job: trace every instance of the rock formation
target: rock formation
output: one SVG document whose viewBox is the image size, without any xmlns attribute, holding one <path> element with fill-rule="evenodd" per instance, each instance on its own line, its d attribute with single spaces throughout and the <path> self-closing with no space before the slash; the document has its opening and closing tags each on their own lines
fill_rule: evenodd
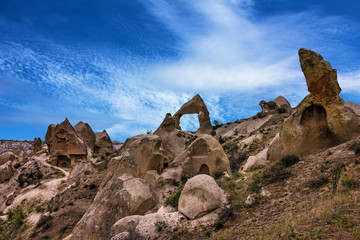
<svg viewBox="0 0 360 240">
<path fill-rule="evenodd" d="M 185 114 L 198 114 L 199 122 L 200 128 L 199 126 L 198 132 L 203 133 L 210 133 L 212 129 L 211 120 L 210 122 L 209 112 L 203 100 L 200 96 L 199 94 L 195 95 L 191 100 L 186 103 L 174 114 L 175 126 L 177 129 L 181 129 L 180 124 L 180 118 Z"/>
<path fill-rule="evenodd" d="M 85 142 L 77 135 L 75 130 L 66 118 L 62 123 L 56 125 L 50 124 L 45 137 L 45 141 L 48 146 L 48 149 L 51 156 L 50 160 L 53 164 L 57 166 L 68 167 L 74 167 L 78 161 L 82 161 L 86 160 L 87 156 L 87 146 Z"/>
<path fill-rule="evenodd" d="M 34 154 L 35 154 L 40 151 L 42 146 L 42 142 L 40 138 L 35 138 L 33 142 L 34 151 L 33 149 Z"/>
<path fill-rule="evenodd" d="M 95 197 L 94 202 L 76 226 L 70 239 L 109 239 L 111 228 L 116 222 L 118 220 L 126 216 L 136 214 L 143 214 L 154 206 L 155 202 L 153 193 L 148 183 L 144 180 L 136 178 L 129 174 L 124 174 L 105 186 L 99 194 Z"/>
<path fill-rule="evenodd" d="M 300 49 L 299 52 L 301 67 L 305 76 L 308 89 L 310 93 L 295 109 L 288 119 L 285 120 L 280 134 L 280 138 L 269 147 L 268 158 L 274 160 L 290 154 L 296 154 L 301 156 L 317 152 L 327 148 L 349 140 L 360 135 L 360 120 L 359 116 L 355 114 L 353 110 L 345 106 L 343 101 L 339 95 L 341 90 L 337 81 L 336 70 L 331 67 L 330 63 L 326 62 L 319 54 L 307 49 Z"/>
<path fill-rule="evenodd" d="M 153 133 L 156 135 L 162 136 L 166 134 L 167 133 L 174 131 L 176 127 L 175 119 L 172 117 L 170 113 L 167 113 L 164 120 L 163 121 L 156 131 Z"/>
<path fill-rule="evenodd" d="M 214 179 L 207 175 L 201 174 L 192 178 L 187 181 L 182 192 L 180 196 L 178 210 L 182 213 L 188 217 L 188 218 L 193 219 L 200 217 L 218 208 L 226 203 L 226 197 L 224 191 L 219 187 Z"/>
<path fill-rule="evenodd" d="M 278 96 L 277 98 L 272 101 L 267 102 L 263 100 L 258 104 L 261 106 L 263 112 L 265 113 L 272 114 L 276 112 L 276 110 L 281 109 L 288 111 L 291 107 L 290 103 L 282 96 Z"/>
<path fill-rule="evenodd" d="M 227 172 L 230 176 L 231 174 L 229 165 L 229 161 L 222 147 L 218 141 L 213 137 L 209 135 L 203 135 L 198 138 L 182 153 L 169 165 L 172 166 L 182 166 L 183 170 L 183 173 L 192 176 L 199 174 L 207 174 L 213 176 L 215 172 Z"/>
<path fill-rule="evenodd" d="M 0 183 L 2 183 L 9 179 L 13 176 L 14 172 L 14 169 L 12 168 L 12 164 L 9 160 L 8 162 L 0 166 Z"/>
<path fill-rule="evenodd" d="M 107 130 L 103 130 L 102 132 L 95 133 L 96 137 L 95 145 L 94 149 L 94 153 L 96 154 L 101 153 L 99 154 L 110 153 L 114 151 L 114 150 L 112 142 L 109 136 L 106 131 Z"/>
<path fill-rule="evenodd" d="M 81 121 L 79 123 L 74 126 L 76 133 L 87 145 L 90 149 L 92 151 L 94 151 L 95 144 L 96 138 L 95 134 L 88 123 L 85 123 Z"/>
</svg>

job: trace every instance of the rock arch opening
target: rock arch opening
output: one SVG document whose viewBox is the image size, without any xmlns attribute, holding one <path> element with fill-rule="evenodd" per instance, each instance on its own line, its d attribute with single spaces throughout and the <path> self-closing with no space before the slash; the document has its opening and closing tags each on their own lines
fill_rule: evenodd
<svg viewBox="0 0 360 240">
<path fill-rule="evenodd" d="M 194 113 L 196 114 L 186 114 L 182 115 L 179 119 L 179 123 L 180 127 L 182 130 L 195 132 L 200 128 L 200 124 L 198 118 L 198 114 Z"/>
</svg>

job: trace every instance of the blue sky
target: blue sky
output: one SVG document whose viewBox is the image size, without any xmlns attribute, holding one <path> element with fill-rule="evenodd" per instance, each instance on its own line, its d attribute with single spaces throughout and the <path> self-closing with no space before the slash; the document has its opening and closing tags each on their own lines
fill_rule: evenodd
<svg viewBox="0 0 360 240">
<path fill-rule="evenodd" d="M 332 1 L 308 0 L 298 1 L 276 0 L 123 0 L 60 0 L 8 0 L 0 3 L 0 139 L 32 139 L 36 137 L 44 138 L 48 124 L 61 122 L 67 117 L 74 126 L 79 121 L 88 122 L 95 132 L 106 129 L 112 139 L 122 141 L 133 135 L 144 133 L 149 129 L 155 130 L 167 112 L 174 113 L 184 103 L 197 93 L 203 97 L 211 114 L 211 118 L 226 122 L 251 116 L 261 110 L 258 104 L 261 100 L 269 101 L 280 95 L 286 97 L 294 107 L 308 94 L 304 78 L 300 69 L 297 53 L 298 49 L 302 47 L 317 51 L 338 70 L 338 79 L 343 91 L 341 95 L 344 99 L 360 103 L 360 16 L 358 12 L 360 5 L 359 1 Z M 182 117 L 181 127 L 188 130 L 195 130 L 198 125 L 195 115 Z"/>
</svg>

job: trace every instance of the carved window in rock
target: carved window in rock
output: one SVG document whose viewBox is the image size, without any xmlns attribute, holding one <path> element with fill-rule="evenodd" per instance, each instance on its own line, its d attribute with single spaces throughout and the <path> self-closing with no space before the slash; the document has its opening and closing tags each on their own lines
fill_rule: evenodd
<svg viewBox="0 0 360 240">
<path fill-rule="evenodd" d="M 210 175 L 210 172 L 209 168 L 206 164 L 202 164 L 199 170 L 199 174 L 205 174 Z"/>
</svg>

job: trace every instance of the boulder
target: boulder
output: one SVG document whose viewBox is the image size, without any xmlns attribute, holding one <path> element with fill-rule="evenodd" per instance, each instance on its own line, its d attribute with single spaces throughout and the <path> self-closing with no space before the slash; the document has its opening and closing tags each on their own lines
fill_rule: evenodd
<svg viewBox="0 0 360 240">
<path fill-rule="evenodd" d="M 143 216 L 141 215 L 130 215 L 132 216 L 127 216 L 117 221 L 112 227 L 112 235 L 117 235 L 118 233 L 134 231 L 139 222 Z"/>
<path fill-rule="evenodd" d="M 259 104 L 262 109 L 263 112 L 266 112 L 275 111 L 278 107 L 274 101 L 271 101 L 267 102 L 263 100 L 259 103 Z"/>
<path fill-rule="evenodd" d="M 180 118 L 185 114 L 198 114 L 200 129 L 199 127 L 198 132 L 203 133 L 208 133 L 208 134 L 212 131 L 212 127 L 209 115 L 209 112 L 205 104 L 205 103 L 199 94 L 195 95 L 191 100 L 186 103 L 174 114 L 175 126 L 177 129 L 181 130 L 180 123 Z"/>
<path fill-rule="evenodd" d="M 226 203 L 226 197 L 224 191 L 218 186 L 216 182 L 213 178 L 209 176 L 204 174 L 200 174 L 188 180 L 185 185 L 181 193 L 178 206 L 179 211 L 188 217 L 188 218 L 193 219 L 203 216 L 208 213 L 214 210 L 219 208 Z"/>
<path fill-rule="evenodd" d="M 9 160 L 8 162 L 0 166 L 0 183 L 3 183 L 9 179 L 14 175 L 14 169 L 12 168 L 12 164 Z"/>
<path fill-rule="evenodd" d="M 278 108 L 282 108 L 287 110 L 290 109 L 291 109 L 291 105 L 290 104 L 287 100 L 287 99 L 282 96 L 279 96 L 273 100 L 274 101 Z"/>
<path fill-rule="evenodd" d="M 337 81 L 336 70 L 331 67 L 330 63 L 324 61 L 321 55 L 310 50 L 300 49 L 299 52 L 301 67 L 303 71 L 310 94 L 303 99 L 288 118 L 284 122 L 280 134 L 280 139 L 274 142 L 270 145 L 267 158 L 275 160 L 286 155 L 294 154 L 300 157 L 321 151 L 352 139 L 360 135 L 360 117 L 350 108 L 345 105 L 339 94 L 341 90 Z"/>
<path fill-rule="evenodd" d="M 33 146 L 34 148 L 33 153 L 35 154 L 39 152 L 40 151 L 42 146 L 42 142 L 40 138 L 35 138 L 33 142 Z"/>
<path fill-rule="evenodd" d="M 14 161 L 18 159 L 18 157 L 12 152 L 5 152 L 1 154 L 0 155 L 0 165 L 2 165 L 9 161 Z"/>
<path fill-rule="evenodd" d="M 171 132 L 171 131 L 175 130 L 175 120 L 171 115 L 170 113 L 167 113 L 164 120 L 163 121 L 156 131 L 153 133 L 156 135 L 162 135 L 167 132 Z"/>
<path fill-rule="evenodd" d="M 246 162 L 244 166 L 243 167 L 242 171 L 245 172 L 246 172 L 253 169 L 257 167 L 261 167 L 266 166 L 267 154 L 267 150 L 268 150 L 267 148 L 263 150 L 256 155 L 254 156 L 249 156 L 249 157 Z"/>
<path fill-rule="evenodd" d="M 202 135 L 195 140 L 185 151 L 175 158 L 175 160 L 169 165 L 172 167 L 182 166 L 184 174 L 192 176 L 198 174 L 207 174 L 213 176 L 215 172 L 226 172 L 231 176 L 230 165 L 229 160 L 222 147 L 220 143 L 213 137 L 209 135 Z"/>
<path fill-rule="evenodd" d="M 272 101 L 267 102 L 263 100 L 258 104 L 261 106 L 263 112 L 265 113 L 272 114 L 276 112 L 276 110 L 281 109 L 279 108 L 287 110 L 291 109 L 291 106 L 289 102 L 282 96 L 279 96 Z"/>
<path fill-rule="evenodd" d="M 95 134 L 88 123 L 85 123 L 81 121 L 79 123 L 74 126 L 76 133 L 87 145 L 91 150 L 92 151 L 94 151 L 95 144 L 96 138 Z"/>
<path fill-rule="evenodd" d="M 153 193 L 148 183 L 142 179 L 136 178 L 129 174 L 123 174 L 123 175 L 109 181 L 97 194 L 92 204 L 74 229 L 70 239 L 109 239 L 112 226 L 120 219 L 126 216 L 137 214 L 143 214 L 153 207 L 155 203 Z"/>
<path fill-rule="evenodd" d="M 348 101 L 345 101 L 344 105 L 349 108 L 353 110 L 356 114 L 360 116 L 360 105 L 356 103 Z"/>
<path fill-rule="evenodd" d="M 112 142 L 109 136 L 106 131 L 107 130 L 103 130 L 102 132 L 95 133 L 96 137 L 96 140 L 94 149 L 94 153 L 98 153 L 102 154 L 106 153 L 110 153 L 114 152 L 114 150 Z"/>
<path fill-rule="evenodd" d="M 80 162 L 76 164 L 76 166 L 72 170 L 69 176 L 70 179 L 76 178 L 80 178 L 84 176 L 84 175 L 88 175 L 94 173 L 94 169 L 90 162 Z"/>
<path fill-rule="evenodd" d="M 75 130 L 66 118 L 61 124 L 53 125 L 54 124 L 49 125 L 45 138 L 45 141 L 48 147 L 48 150 L 50 154 L 50 160 L 52 164 L 63 167 L 74 167 L 78 161 L 82 161 L 86 160 L 87 156 L 87 146 L 85 142 L 77 135 Z"/>
</svg>

